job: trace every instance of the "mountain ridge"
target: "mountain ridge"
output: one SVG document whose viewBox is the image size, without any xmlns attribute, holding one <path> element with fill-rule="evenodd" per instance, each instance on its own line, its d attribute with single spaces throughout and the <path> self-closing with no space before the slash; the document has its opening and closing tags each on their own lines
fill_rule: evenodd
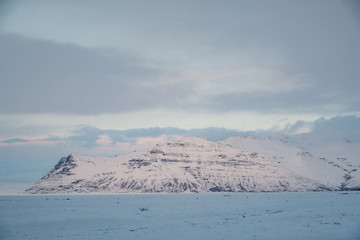
<svg viewBox="0 0 360 240">
<path fill-rule="evenodd" d="M 359 163 L 350 170 L 343 168 L 337 163 L 329 164 L 323 160 L 316 158 L 305 149 L 289 145 L 283 141 L 269 138 L 240 137 L 230 138 L 222 142 L 214 142 L 204 139 L 193 137 L 188 137 L 157 145 L 145 153 L 134 153 L 113 158 L 91 158 L 72 154 L 66 157 L 61 158 L 54 168 L 32 187 L 25 192 L 38 194 L 49 193 L 176 193 L 237 192 L 267 192 L 290 191 L 325 191 L 360 188 L 358 173 Z M 337 162 L 345 162 L 340 158 Z M 319 174 L 325 169 L 326 173 Z"/>
</svg>

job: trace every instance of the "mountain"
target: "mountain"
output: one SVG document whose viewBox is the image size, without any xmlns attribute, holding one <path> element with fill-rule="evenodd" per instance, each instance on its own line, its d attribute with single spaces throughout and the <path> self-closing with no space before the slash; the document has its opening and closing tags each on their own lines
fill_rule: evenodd
<svg viewBox="0 0 360 240">
<path fill-rule="evenodd" d="M 157 145 L 149 151 L 144 153 L 137 153 L 109 158 L 92 158 L 74 155 L 62 158 L 54 168 L 32 187 L 26 190 L 26 193 L 42 194 L 47 193 L 150 193 L 164 192 L 169 193 L 194 192 L 263 192 L 286 191 L 311 191 L 360 189 L 359 158 L 349 158 L 345 155 L 338 152 L 322 153 L 317 152 L 311 153 L 301 146 L 301 139 L 296 139 L 292 142 L 287 139 L 282 139 L 246 137 L 233 137 L 221 142 L 214 142 L 199 138 L 191 137 Z M 352 157 L 359 156 L 355 153 Z"/>
<path fill-rule="evenodd" d="M 257 151 L 279 163 L 280 167 L 293 171 L 301 175 L 314 180 L 330 189 L 341 190 L 360 190 L 360 145 L 358 140 L 350 140 L 346 138 L 341 138 L 325 136 L 316 136 L 309 134 L 303 134 L 303 135 L 272 137 L 257 138 L 251 136 L 243 137 L 232 137 L 222 142 L 222 143 L 235 148 L 242 149 L 246 149 L 249 151 Z"/>
</svg>

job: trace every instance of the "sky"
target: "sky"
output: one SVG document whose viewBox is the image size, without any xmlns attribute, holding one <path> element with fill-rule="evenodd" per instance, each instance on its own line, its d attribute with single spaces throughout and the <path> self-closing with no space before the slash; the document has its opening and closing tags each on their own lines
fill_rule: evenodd
<svg viewBox="0 0 360 240">
<path fill-rule="evenodd" d="M 3 167 L 0 171 L 0 181 L 38 179 L 63 156 L 73 152 L 92 156 L 117 154 L 178 136 L 194 135 L 215 140 L 222 140 L 229 136 L 247 134 L 264 135 L 276 132 L 299 133 L 299 129 L 312 132 L 320 123 L 329 127 L 351 124 L 339 129 L 358 129 L 360 112 L 360 5 L 356 0 L 254 1 L 235 0 L 217 1 L 210 0 L 182 1 L 129 1 L 84 1 L 56 0 L 12 1 L 2 0 L 0 5 L 0 161 Z"/>
</svg>

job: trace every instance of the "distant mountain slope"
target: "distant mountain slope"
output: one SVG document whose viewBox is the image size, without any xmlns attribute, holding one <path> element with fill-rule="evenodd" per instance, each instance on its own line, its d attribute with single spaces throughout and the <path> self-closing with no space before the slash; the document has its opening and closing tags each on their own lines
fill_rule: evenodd
<svg viewBox="0 0 360 240">
<path fill-rule="evenodd" d="M 344 170 L 348 161 L 339 159 L 336 163 L 326 156 L 325 160 L 314 156 L 302 149 L 271 138 L 263 139 L 248 137 L 237 137 L 231 138 L 221 143 L 217 143 L 193 137 L 181 139 L 158 145 L 148 152 L 140 154 L 134 153 L 129 155 L 112 158 L 91 158 L 73 155 L 61 159 L 57 165 L 34 186 L 25 191 L 29 193 L 130 193 L 164 192 L 169 193 L 192 192 L 263 192 L 286 191 L 307 191 L 338 190 L 348 188 L 359 188 L 358 171 L 359 166 L 351 165 Z M 338 161 L 345 164 L 337 166 Z"/>
<path fill-rule="evenodd" d="M 272 137 L 258 138 L 249 136 L 243 137 L 231 137 L 221 143 L 240 149 L 246 149 L 249 151 L 256 151 L 263 155 L 279 162 L 280 166 L 312 179 L 314 179 L 318 182 L 331 188 L 342 189 L 360 189 L 360 142 L 352 140 L 352 141 L 345 138 L 327 137 L 314 136 L 310 134 L 304 134 L 304 135 Z"/>
</svg>

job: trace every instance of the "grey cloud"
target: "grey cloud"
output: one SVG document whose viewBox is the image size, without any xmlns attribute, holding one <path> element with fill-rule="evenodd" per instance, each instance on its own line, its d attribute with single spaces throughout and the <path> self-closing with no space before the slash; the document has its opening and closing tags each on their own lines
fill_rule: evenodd
<svg viewBox="0 0 360 240">
<path fill-rule="evenodd" d="M 252 131 L 241 131 L 223 128 L 212 127 L 208 128 L 198 129 L 192 129 L 188 130 L 177 128 L 163 128 L 155 127 L 157 128 L 139 129 L 133 129 L 122 131 L 118 131 L 119 134 L 124 134 L 125 138 L 126 139 L 146 137 L 157 137 L 164 136 L 170 138 L 170 139 L 177 136 L 189 137 L 192 136 L 208 139 L 214 141 L 219 141 L 224 140 L 230 136 L 241 135 L 260 135 L 262 132 Z"/>
<path fill-rule="evenodd" d="M 154 79 L 160 74 L 160 70 L 144 66 L 142 60 L 126 53 L 117 53 L 107 54 L 111 50 L 102 51 L 98 49 L 91 49 L 68 44 L 58 44 L 51 42 L 26 38 L 9 34 L 0 34 L 0 70 L 1 74 L 0 103 L 1 112 L 14 113 L 37 113 L 41 112 L 91 114 L 127 111 L 154 108 L 169 104 L 177 105 L 183 97 L 190 92 L 185 85 L 177 84 L 156 84 Z"/>
<path fill-rule="evenodd" d="M 13 2 L 12 4 L 10 0 L 4 0 L 0 1 L 0 28 L 1 30 L 2 24 L 5 20 L 10 12 L 10 10 L 12 6 Z"/>
<path fill-rule="evenodd" d="M 1 141 L 0 142 L 1 143 L 8 143 L 12 144 L 13 143 L 21 143 L 28 142 L 28 140 L 19 138 L 12 138 L 10 139 L 5 140 Z"/>
<path fill-rule="evenodd" d="M 263 113 L 270 113 L 274 114 L 281 113 L 302 113 L 335 114 L 360 111 L 360 98 L 358 94 L 355 94 L 355 90 L 348 91 L 340 89 L 336 90 L 331 90 L 319 87 L 317 88 L 313 88 L 280 93 L 264 93 L 254 92 L 240 93 L 224 94 L 210 97 L 205 101 L 201 103 L 212 109 L 216 111 L 240 111 L 244 110 L 249 111 L 259 111 Z"/>
<path fill-rule="evenodd" d="M 222 128 L 214 128 L 194 129 L 188 130 L 177 128 L 163 128 L 157 127 L 144 129 L 112 130 L 103 130 L 88 126 L 80 129 L 74 132 L 74 136 L 69 137 L 62 139 L 76 145 L 80 145 L 83 147 L 93 147 L 97 145 L 96 141 L 100 136 L 105 135 L 109 137 L 115 145 L 115 142 L 129 142 L 135 144 L 139 138 L 153 138 L 164 137 L 168 139 L 172 139 L 176 137 L 183 136 L 183 137 L 194 136 L 208 139 L 214 141 L 218 141 L 223 140 L 231 136 L 238 135 L 244 135 L 248 134 L 253 135 L 258 135 L 262 133 L 253 131 L 246 132 Z"/>
<path fill-rule="evenodd" d="M 360 117 L 354 115 L 351 115 L 347 116 L 340 116 L 329 119 L 326 119 L 322 118 L 317 120 L 313 122 L 313 129 L 312 134 L 317 135 L 339 136 L 356 139 L 356 140 L 360 140 Z"/>
<path fill-rule="evenodd" d="M 353 115 L 347 116 L 340 116 L 329 119 L 321 118 L 313 122 L 299 121 L 293 124 L 289 124 L 286 128 L 279 130 L 240 131 L 231 129 L 214 127 L 208 128 L 184 130 L 184 129 L 172 127 L 164 128 L 157 127 L 121 130 L 105 130 L 89 126 L 80 126 L 77 130 L 73 131 L 72 135 L 68 137 L 51 137 L 40 139 L 43 141 L 50 141 L 54 143 L 59 143 L 64 148 L 68 146 L 83 148 L 92 148 L 98 145 L 97 141 L 100 136 L 106 135 L 112 140 L 114 145 L 117 142 L 125 142 L 135 144 L 139 138 L 153 138 L 164 137 L 169 140 L 173 139 L 176 137 L 186 137 L 193 136 L 208 139 L 212 141 L 221 141 L 233 136 L 241 136 L 245 135 L 260 136 L 283 134 L 292 134 L 297 130 L 303 128 L 311 128 L 313 132 L 307 133 L 316 136 L 329 136 L 333 135 L 338 136 L 346 136 L 356 138 L 360 140 L 360 117 Z M 30 140 L 19 138 L 12 138 L 0 141 L 0 143 L 6 143 L 10 144 L 15 143 L 29 143 L 36 140 Z"/>
<path fill-rule="evenodd" d="M 105 130 L 96 128 L 89 126 L 84 126 L 74 131 L 72 136 L 62 138 L 58 137 L 50 137 L 41 140 L 63 143 L 64 140 L 68 146 L 69 145 L 84 148 L 91 148 L 98 145 L 97 141 L 99 137 L 105 135 L 113 141 L 113 145 L 117 142 L 126 142 L 134 144 L 141 138 L 153 138 L 164 137 L 170 140 L 176 137 L 188 137 L 193 136 L 208 139 L 214 141 L 219 141 L 224 140 L 232 136 L 245 135 L 253 135 L 260 136 L 266 133 L 263 131 L 241 131 L 223 128 L 218 128 L 214 127 L 201 129 L 194 129 L 186 130 L 184 129 L 171 127 L 167 128 L 162 128 L 158 127 L 148 128 L 121 130 Z M 14 138 L 3 141 L 3 142 L 12 143 L 25 141 L 29 142 L 28 140 Z"/>
<path fill-rule="evenodd" d="M 292 134 L 300 129 L 309 129 L 312 131 L 305 134 L 311 137 L 308 139 L 317 138 L 321 138 L 325 139 L 334 138 L 341 138 L 344 140 L 355 140 L 360 141 L 360 117 L 356 115 L 348 115 L 344 116 L 337 116 L 329 119 L 321 118 L 314 121 L 298 121 L 294 124 L 290 124 L 284 129 L 279 132 L 285 134 Z"/>
<path fill-rule="evenodd" d="M 359 30 L 360 28 L 360 2 L 356 0 L 343 0 L 344 5 L 348 8 L 349 12 L 352 14 L 353 18 L 353 20 L 358 24 Z"/>
<path fill-rule="evenodd" d="M 296 77 L 305 82 L 306 88 L 277 93 L 254 91 L 247 93 L 240 93 L 235 93 L 216 95 L 202 101 L 208 108 L 218 111 L 239 110 L 249 110 L 262 112 L 301 113 L 328 113 L 335 114 L 359 111 L 360 101 L 358 91 L 360 87 L 360 49 L 359 45 L 360 39 L 360 30 L 355 27 L 342 3 L 334 1 L 298 2 L 280 1 L 272 2 L 266 1 L 261 4 L 254 3 L 246 4 L 247 13 L 238 18 L 240 26 L 238 31 L 229 31 L 229 39 L 221 42 L 225 45 L 221 49 L 228 49 L 229 54 L 233 52 L 248 54 L 250 61 L 254 60 L 253 64 L 265 65 L 283 72 L 285 76 L 283 82 Z M 284 58 L 285 62 L 276 63 L 277 57 Z M 247 22 L 248 29 L 241 29 L 243 22 Z M 252 81 L 245 79 L 239 79 L 239 81 Z"/>
<path fill-rule="evenodd" d="M 108 44 L 133 50 L 159 62 L 146 62 L 140 57 L 124 52 L 109 54 L 103 50 L 91 49 L 67 44 L 57 44 L 49 42 L 6 35 L 0 36 L 0 70 L 2 74 L 0 96 L 0 112 L 45 112 L 91 114 L 108 113 L 160 108 L 169 109 L 189 109 L 217 111 L 248 110 L 263 112 L 301 113 L 306 112 L 338 113 L 359 111 L 360 67 L 360 30 L 354 26 L 346 4 L 338 1 L 229 1 L 225 3 L 216 1 L 120 1 L 110 1 L 108 6 L 91 0 L 87 6 L 67 1 L 55 2 L 59 8 L 53 8 L 54 1 L 47 4 L 45 8 L 33 9 L 38 13 L 48 9 L 54 15 L 53 19 L 57 24 L 47 26 L 59 28 L 55 37 L 76 42 Z M 284 75 L 282 81 L 299 77 L 309 87 L 276 94 L 254 90 L 250 93 L 240 93 L 242 89 L 233 89 L 235 93 L 225 94 L 202 94 L 198 102 L 190 101 L 197 94 L 193 83 L 160 83 L 157 79 L 187 76 L 208 76 L 219 70 L 219 76 L 229 76 L 235 82 L 238 76 L 234 68 L 253 68 L 274 69 Z M 70 25 L 62 24 L 63 16 L 60 12 L 70 12 L 66 21 L 74 23 Z M 77 32 L 81 27 L 95 26 L 92 31 Z M 45 29 L 43 35 L 49 37 L 54 29 Z M 258 79 L 237 79 L 245 84 Z M 32 19 L 36 24 L 44 20 L 40 17 Z M 168 67 L 178 72 L 166 72 Z"/>
</svg>

